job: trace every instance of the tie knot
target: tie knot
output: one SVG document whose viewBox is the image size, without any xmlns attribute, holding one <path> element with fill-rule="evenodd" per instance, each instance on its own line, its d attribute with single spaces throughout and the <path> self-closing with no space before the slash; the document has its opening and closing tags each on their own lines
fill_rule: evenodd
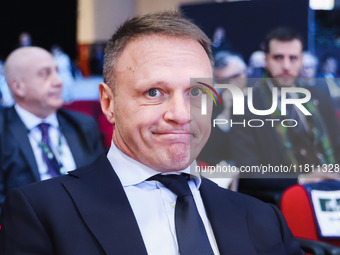
<svg viewBox="0 0 340 255">
<path fill-rule="evenodd" d="M 50 126 L 50 124 L 46 123 L 40 123 L 37 127 L 40 129 L 43 134 L 47 134 L 48 133 L 48 129 Z"/>
<path fill-rule="evenodd" d="M 156 180 L 160 182 L 167 188 L 177 195 L 178 197 L 187 196 L 189 195 L 192 196 L 188 183 L 189 175 L 185 174 L 177 175 L 172 174 L 168 175 L 163 175 L 159 174 L 151 177 L 149 180 Z"/>
</svg>

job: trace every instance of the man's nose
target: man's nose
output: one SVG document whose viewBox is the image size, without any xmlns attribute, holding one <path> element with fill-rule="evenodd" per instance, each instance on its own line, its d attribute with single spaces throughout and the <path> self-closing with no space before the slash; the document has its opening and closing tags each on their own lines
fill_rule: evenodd
<svg viewBox="0 0 340 255">
<path fill-rule="evenodd" d="M 63 84 L 63 82 L 59 74 L 57 73 L 59 72 L 55 72 L 52 78 L 53 79 L 52 82 L 53 86 L 62 86 Z"/>
<path fill-rule="evenodd" d="M 164 115 L 164 119 L 167 121 L 173 122 L 177 124 L 184 124 L 189 122 L 190 120 L 190 99 L 185 96 L 186 95 L 180 95 L 176 94 L 171 97 L 167 103 L 167 106 L 166 111 Z"/>
<path fill-rule="evenodd" d="M 290 58 L 286 57 L 287 58 L 284 58 L 283 62 L 283 66 L 285 70 L 286 70 L 290 69 L 291 63 L 291 62 Z"/>
</svg>

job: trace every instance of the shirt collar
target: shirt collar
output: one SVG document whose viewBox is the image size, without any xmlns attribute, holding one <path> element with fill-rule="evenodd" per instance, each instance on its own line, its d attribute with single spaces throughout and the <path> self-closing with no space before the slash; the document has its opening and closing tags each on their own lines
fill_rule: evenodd
<svg viewBox="0 0 340 255">
<path fill-rule="evenodd" d="M 30 130 L 34 128 L 42 122 L 50 124 L 53 127 L 57 129 L 59 129 L 59 126 L 56 113 L 51 114 L 45 118 L 43 119 L 40 118 L 24 109 L 17 104 L 15 104 L 14 107 L 17 113 L 24 124 L 28 130 Z"/>
<path fill-rule="evenodd" d="M 149 178 L 155 175 L 160 174 L 160 172 L 149 167 L 133 159 L 125 154 L 117 148 L 115 144 L 111 141 L 111 146 L 107 155 L 107 157 L 119 178 L 124 188 L 125 187 L 135 185 L 143 182 Z M 194 161 L 190 166 L 183 170 L 175 172 L 168 172 L 162 174 L 173 174 L 186 173 L 191 175 L 197 188 L 199 188 L 201 183 L 201 179 L 198 174 L 194 171 L 190 172 L 190 168 L 195 169 L 196 161 Z"/>
<path fill-rule="evenodd" d="M 272 79 L 267 79 L 267 85 L 269 88 L 271 92 L 275 86 L 276 87 L 275 85 L 274 87 L 274 85 L 271 80 Z M 277 91 L 279 98 L 281 95 L 281 91 L 279 88 Z"/>
</svg>

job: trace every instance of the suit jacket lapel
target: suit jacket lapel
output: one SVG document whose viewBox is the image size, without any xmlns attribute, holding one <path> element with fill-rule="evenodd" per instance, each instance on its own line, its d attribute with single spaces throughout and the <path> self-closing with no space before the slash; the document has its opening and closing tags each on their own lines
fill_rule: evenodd
<svg viewBox="0 0 340 255">
<path fill-rule="evenodd" d="M 7 115 L 9 131 L 12 132 L 13 137 L 17 138 L 17 142 L 22 151 L 24 156 L 30 167 L 36 180 L 40 180 L 40 174 L 38 168 L 32 148 L 30 142 L 28 138 L 26 127 L 20 119 L 13 106 L 7 111 L 8 117 Z"/>
<path fill-rule="evenodd" d="M 247 254 L 249 255 L 256 254 L 255 248 L 251 245 L 251 241 L 248 233 L 247 224 L 247 218 L 246 211 L 242 203 L 234 198 L 234 196 L 230 196 L 231 191 L 220 188 L 214 183 L 203 178 L 200 190 L 204 205 L 220 252 L 220 254 L 241 254 L 239 255 Z"/>
<path fill-rule="evenodd" d="M 275 137 L 275 140 L 270 139 L 267 143 L 267 145 L 272 147 L 274 147 L 268 151 L 272 151 L 270 150 L 276 151 L 276 150 L 280 151 L 280 155 L 284 155 L 286 149 L 284 147 L 282 143 L 279 135 L 276 131 L 275 127 L 271 127 L 271 123 L 267 123 L 266 125 L 258 129 L 257 130 L 258 134 L 257 137 L 261 137 L 261 140 L 270 138 Z M 268 109 L 272 106 L 266 102 L 266 99 L 262 87 L 259 87 L 254 90 L 254 107 L 257 109 Z M 275 116 L 271 115 L 265 115 L 260 117 L 265 121 L 265 119 L 279 119 Z M 277 159 L 280 163 L 284 160 L 281 156 L 279 159 Z M 264 86 L 269 86 L 267 83 L 262 85 Z M 281 117 L 280 121 L 284 119 L 282 118 Z M 269 93 L 272 93 L 271 89 Z M 268 134 L 264 136 L 263 134 Z"/>
<path fill-rule="evenodd" d="M 104 155 L 90 166 L 86 172 L 77 170 L 69 173 L 78 178 L 62 183 L 67 190 L 85 223 L 96 238 L 98 242 L 103 248 L 107 254 L 142 254 L 146 255 L 147 253 L 144 243 L 131 207 L 121 184 L 105 155 Z"/>
<path fill-rule="evenodd" d="M 78 166 L 79 166 L 81 162 L 87 162 L 84 158 L 86 155 L 83 154 L 83 150 L 79 149 L 79 146 L 82 146 L 79 140 L 77 132 L 63 116 L 58 112 L 57 116 L 60 127 L 61 130 L 67 141 L 69 147 L 71 151 L 73 157 L 77 167 Z"/>
</svg>

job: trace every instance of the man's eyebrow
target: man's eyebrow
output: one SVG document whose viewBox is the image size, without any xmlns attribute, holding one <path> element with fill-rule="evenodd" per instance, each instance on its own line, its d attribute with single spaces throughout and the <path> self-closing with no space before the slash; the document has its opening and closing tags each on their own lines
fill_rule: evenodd
<svg viewBox="0 0 340 255">
<path fill-rule="evenodd" d="M 167 85 L 168 83 L 164 81 L 156 80 L 152 81 L 148 80 L 141 80 L 136 83 L 136 90 L 141 91 L 146 90 L 144 89 L 156 88 L 160 87 L 161 88 Z"/>
<path fill-rule="evenodd" d="M 50 67 L 42 67 L 38 69 L 38 73 L 39 72 L 47 71 L 53 69 Z"/>
<path fill-rule="evenodd" d="M 43 67 L 39 68 L 39 70 L 50 70 L 48 69 L 53 70 L 59 68 L 56 66 L 41 66 Z"/>
<path fill-rule="evenodd" d="M 138 82 L 137 83 L 138 86 L 146 86 L 150 87 L 155 86 L 159 86 L 167 84 L 167 82 L 160 80 L 148 80 L 144 79 L 146 80 L 141 80 Z"/>
</svg>

